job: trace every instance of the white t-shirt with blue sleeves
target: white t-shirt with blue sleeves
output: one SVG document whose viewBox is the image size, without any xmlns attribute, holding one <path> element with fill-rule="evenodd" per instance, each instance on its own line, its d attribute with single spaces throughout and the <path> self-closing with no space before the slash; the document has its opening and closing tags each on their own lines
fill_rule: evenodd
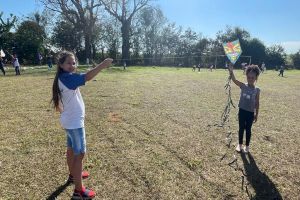
<svg viewBox="0 0 300 200">
<path fill-rule="evenodd" d="M 62 113 L 61 114 L 60 121 L 63 128 L 68 129 L 75 129 L 82 128 L 84 127 L 85 107 L 79 88 L 79 86 L 81 86 L 85 85 L 85 74 L 80 74 L 74 73 L 64 72 L 59 75 L 58 83 L 61 94 L 61 98 L 63 109 Z"/>
</svg>

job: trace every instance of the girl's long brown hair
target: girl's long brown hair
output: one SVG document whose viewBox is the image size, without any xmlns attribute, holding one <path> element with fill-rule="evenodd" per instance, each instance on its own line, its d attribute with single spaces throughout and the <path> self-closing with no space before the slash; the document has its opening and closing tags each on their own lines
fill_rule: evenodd
<svg viewBox="0 0 300 200">
<path fill-rule="evenodd" d="M 54 80 L 52 90 L 52 97 L 51 102 L 53 103 L 53 107 L 57 110 L 59 111 L 60 110 L 59 103 L 61 100 L 61 94 L 58 83 L 59 76 L 63 71 L 63 70 L 60 66 L 64 63 L 67 58 L 72 56 L 75 57 L 73 53 L 72 52 L 64 51 L 60 53 L 57 60 L 57 71 Z"/>
</svg>

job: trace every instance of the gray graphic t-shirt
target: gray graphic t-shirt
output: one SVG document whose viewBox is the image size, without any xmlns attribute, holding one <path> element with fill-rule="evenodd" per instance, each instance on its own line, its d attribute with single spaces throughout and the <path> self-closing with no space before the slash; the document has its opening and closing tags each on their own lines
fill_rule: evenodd
<svg viewBox="0 0 300 200">
<path fill-rule="evenodd" d="M 260 89 L 257 87 L 249 87 L 248 84 L 244 84 L 239 88 L 241 88 L 241 92 L 239 104 L 238 106 L 242 109 L 251 112 L 255 112 L 256 104 L 256 95 L 260 93 Z"/>
</svg>

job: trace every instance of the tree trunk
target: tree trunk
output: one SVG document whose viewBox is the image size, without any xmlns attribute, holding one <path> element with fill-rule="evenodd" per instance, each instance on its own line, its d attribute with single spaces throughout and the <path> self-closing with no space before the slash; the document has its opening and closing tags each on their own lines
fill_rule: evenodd
<svg viewBox="0 0 300 200">
<path fill-rule="evenodd" d="M 84 35 L 85 43 L 85 50 L 86 60 L 88 57 L 90 61 L 91 57 L 91 37 L 89 33 L 87 32 L 85 32 L 85 37 Z"/>
<path fill-rule="evenodd" d="M 96 57 L 96 52 L 97 54 L 96 50 L 96 47 L 94 43 L 92 45 L 92 51 L 93 49 L 92 54 L 92 59 L 94 60 Z"/>
<path fill-rule="evenodd" d="M 122 23 L 121 31 L 122 33 L 122 58 L 123 64 L 125 61 L 128 67 L 129 62 L 130 52 L 130 21 L 126 21 Z"/>
<path fill-rule="evenodd" d="M 102 47 L 101 50 L 101 60 L 104 60 L 104 47 Z"/>
</svg>

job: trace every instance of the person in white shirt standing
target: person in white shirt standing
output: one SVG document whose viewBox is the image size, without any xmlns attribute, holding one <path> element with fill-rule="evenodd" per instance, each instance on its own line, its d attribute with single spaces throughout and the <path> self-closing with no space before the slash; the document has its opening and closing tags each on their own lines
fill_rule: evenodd
<svg viewBox="0 0 300 200">
<path fill-rule="evenodd" d="M 97 66 L 89 71 L 85 74 L 81 74 L 75 73 L 76 67 L 77 66 L 74 54 L 70 52 L 65 51 L 60 53 L 58 60 L 57 72 L 53 83 L 52 94 L 53 92 L 52 101 L 54 106 L 61 114 L 60 120 L 62 127 L 66 130 L 67 140 L 67 160 L 69 171 L 69 182 L 74 182 L 75 188 L 72 199 L 91 199 L 95 197 L 95 192 L 84 187 L 81 180 L 89 176 L 88 172 L 82 171 L 83 159 L 86 152 L 86 144 L 84 123 L 85 111 L 85 106 L 80 92 L 79 87 L 85 85 L 85 82 L 93 79 L 101 70 L 110 66 L 113 60 L 109 58 L 105 60 Z"/>
<path fill-rule="evenodd" d="M 12 58 L 12 62 L 14 69 L 15 67 L 16 76 L 18 75 L 22 75 L 20 73 L 20 66 L 17 56 L 17 54 L 13 54 Z"/>
<path fill-rule="evenodd" d="M 261 71 L 263 74 L 266 70 L 266 69 L 264 61 L 261 66 Z"/>
</svg>

